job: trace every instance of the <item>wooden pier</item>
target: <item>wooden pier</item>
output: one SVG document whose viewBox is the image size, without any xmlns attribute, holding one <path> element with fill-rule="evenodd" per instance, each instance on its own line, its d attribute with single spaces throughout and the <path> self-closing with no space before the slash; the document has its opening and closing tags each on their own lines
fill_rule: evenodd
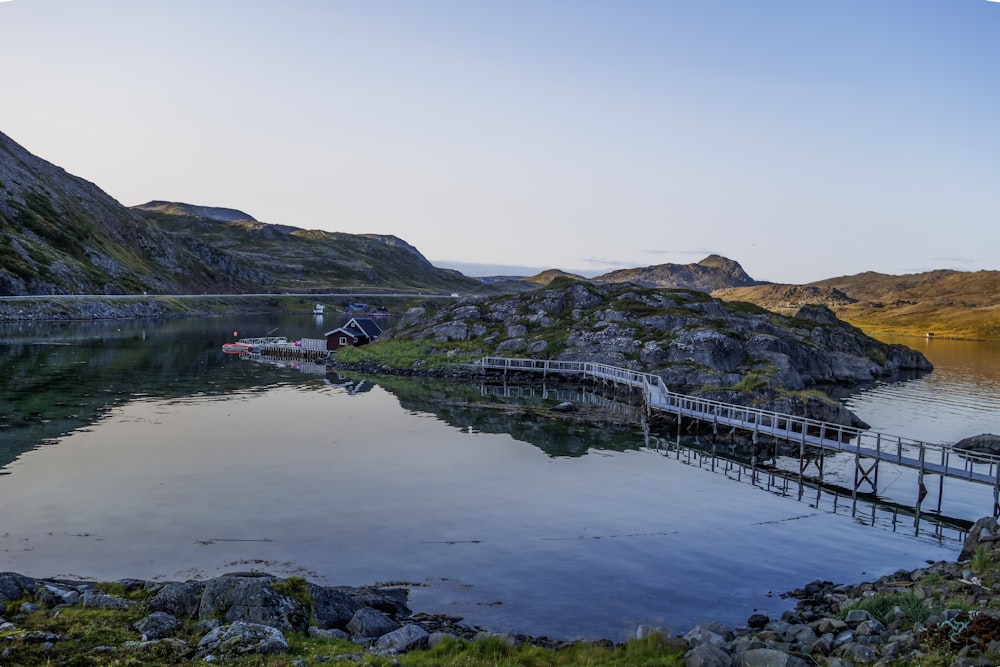
<svg viewBox="0 0 1000 667">
<path fill-rule="evenodd" d="M 296 342 L 291 342 L 285 337 L 261 337 L 257 338 L 242 338 L 236 342 L 252 346 L 246 354 L 263 356 L 272 359 L 325 359 L 330 356 L 325 339 L 302 339 Z"/>
<path fill-rule="evenodd" d="M 827 454 L 844 453 L 853 455 L 855 465 L 854 490 L 878 493 L 878 465 L 882 462 L 917 471 L 917 510 L 927 494 L 925 475 L 937 475 L 939 484 L 938 511 L 940 507 L 944 478 L 951 478 L 993 486 L 993 516 L 1000 516 L 1000 456 L 960 451 L 946 445 L 935 444 L 753 407 L 720 402 L 670 391 L 659 376 L 600 363 L 499 357 L 486 357 L 481 360 L 482 369 L 508 372 L 526 372 L 577 376 L 582 379 L 628 386 L 641 391 L 647 412 L 659 411 L 673 414 L 677 417 L 679 439 L 682 419 L 687 418 L 710 424 L 714 435 L 722 428 L 748 432 L 755 444 L 762 435 L 798 445 L 800 475 L 812 464 L 818 467 L 819 480 L 823 479 L 823 460 Z"/>
</svg>

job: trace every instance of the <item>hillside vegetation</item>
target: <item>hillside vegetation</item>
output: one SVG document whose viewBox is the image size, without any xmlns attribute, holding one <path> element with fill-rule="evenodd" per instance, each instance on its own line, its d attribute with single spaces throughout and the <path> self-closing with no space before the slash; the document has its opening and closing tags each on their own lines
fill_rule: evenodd
<svg viewBox="0 0 1000 667">
<path fill-rule="evenodd" d="M 96 186 L 28 152 L 4 134 L 0 133 L 0 295 L 188 293 L 245 293 L 373 288 L 469 292 L 483 285 L 454 271 L 436 268 L 408 243 L 389 235 L 360 235 L 304 230 L 288 226 L 263 224 L 241 211 L 168 202 L 153 202 L 135 209 L 126 208 Z"/>
<path fill-rule="evenodd" d="M 1000 271 L 967 272 L 940 270 L 917 274 L 896 276 L 871 272 L 814 282 L 804 286 L 782 285 L 762 285 L 714 291 L 714 295 L 727 300 L 747 301 L 777 312 L 790 313 L 806 303 L 818 303 L 828 306 L 842 319 L 872 334 L 923 335 L 933 332 L 936 336 L 990 340 L 1000 340 Z"/>
</svg>

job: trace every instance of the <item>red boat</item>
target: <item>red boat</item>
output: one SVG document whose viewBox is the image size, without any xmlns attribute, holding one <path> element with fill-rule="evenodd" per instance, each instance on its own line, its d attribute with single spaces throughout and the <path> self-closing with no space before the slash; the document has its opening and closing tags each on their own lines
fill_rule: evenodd
<svg viewBox="0 0 1000 667">
<path fill-rule="evenodd" d="M 222 346 L 222 352 L 229 354 L 241 354 L 252 351 L 253 347 L 251 344 L 239 342 L 234 342 L 230 343 L 224 343 Z"/>
</svg>

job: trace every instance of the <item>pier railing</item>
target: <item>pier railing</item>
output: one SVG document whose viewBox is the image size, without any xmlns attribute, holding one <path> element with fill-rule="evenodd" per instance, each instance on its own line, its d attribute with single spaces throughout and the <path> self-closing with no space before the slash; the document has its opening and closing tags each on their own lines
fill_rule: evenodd
<svg viewBox="0 0 1000 667">
<path fill-rule="evenodd" d="M 727 403 L 670 391 L 658 375 L 594 362 L 497 357 L 486 357 L 481 360 L 482 368 L 506 372 L 527 372 L 578 376 L 583 379 L 611 382 L 637 388 L 641 391 L 648 410 L 662 411 L 712 424 L 715 432 L 720 426 L 752 432 L 755 443 L 760 435 L 800 444 L 801 458 L 806 458 L 806 447 L 818 448 L 826 452 L 843 452 L 854 454 L 862 477 L 876 492 L 877 480 L 870 477 L 871 470 L 860 466 L 860 459 L 875 459 L 919 471 L 923 490 L 923 474 L 934 474 L 994 486 L 994 514 L 1000 509 L 1000 455 L 964 452 L 947 445 L 935 444 L 840 424 L 825 422 L 802 416 L 785 414 L 756 407 Z"/>
</svg>

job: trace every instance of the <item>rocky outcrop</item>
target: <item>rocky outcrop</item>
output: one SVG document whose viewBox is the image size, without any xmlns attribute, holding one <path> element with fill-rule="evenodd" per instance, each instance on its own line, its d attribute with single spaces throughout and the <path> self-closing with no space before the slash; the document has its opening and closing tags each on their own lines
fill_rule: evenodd
<svg viewBox="0 0 1000 667">
<path fill-rule="evenodd" d="M 387 336 L 436 341 L 444 347 L 457 342 L 476 345 L 482 354 L 598 362 L 657 374 L 674 391 L 693 392 L 731 388 L 744 392 L 754 404 L 782 402 L 788 407 L 818 408 L 818 402 L 787 398 L 787 393 L 836 385 L 852 386 L 895 376 L 903 371 L 927 371 L 933 367 L 918 351 L 878 341 L 838 319 L 826 306 L 805 306 L 790 318 L 747 304 L 724 302 L 697 291 L 648 289 L 632 284 L 599 285 L 559 279 L 546 288 L 523 294 L 494 297 L 468 297 L 441 309 L 419 308 L 411 310 Z M 843 414 L 834 421 L 845 424 Z"/>
<path fill-rule="evenodd" d="M 324 586 L 298 579 L 283 579 L 260 573 L 235 573 L 200 582 L 150 582 L 124 579 L 111 585 L 57 580 L 34 579 L 15 573 L 0 573 L 0 616 L 13 607 L 19 612 L 9 620 L 0 617 L 0 629 L 5 637 L 24 636 L 16 630 L 19 620 L 32 613 L 58 613 L 60 608 L 72 606 L 126 613 L 124 619 L 142 611 L 142 616 L 127 627 L 136 636 L 118 647 L 105 647 L 106 651 L 134 654 L 150 660 L 147 664 L 173 664 L 190 660 L 225 661 L 251 655 L 289 652 L 286 633 L 297 632 L 316 637 L 344 639 L 358 644 L 359 649 L 387 656 L 426 647 L 432 634 L 470 639 L 482 633 L 482 629 L 460 625 L 455 618 L 413 613 L 407 606 L 408 591 L 400 588 Z M 0 643 L 0 663 L 17 652 L 6 643 Z M 44 639 L 51 644 L 74 641 L 70 638 L 48 633 Z"/>
<path fill-rule="evenodd" d="M 981 435 L 972 436 L 965 438 L 957 442 L 953 445 L 954 449 L 967 452 L 1000 455 L 1000 436 L 992 434 L 979 434 Z"/>
</svg>

